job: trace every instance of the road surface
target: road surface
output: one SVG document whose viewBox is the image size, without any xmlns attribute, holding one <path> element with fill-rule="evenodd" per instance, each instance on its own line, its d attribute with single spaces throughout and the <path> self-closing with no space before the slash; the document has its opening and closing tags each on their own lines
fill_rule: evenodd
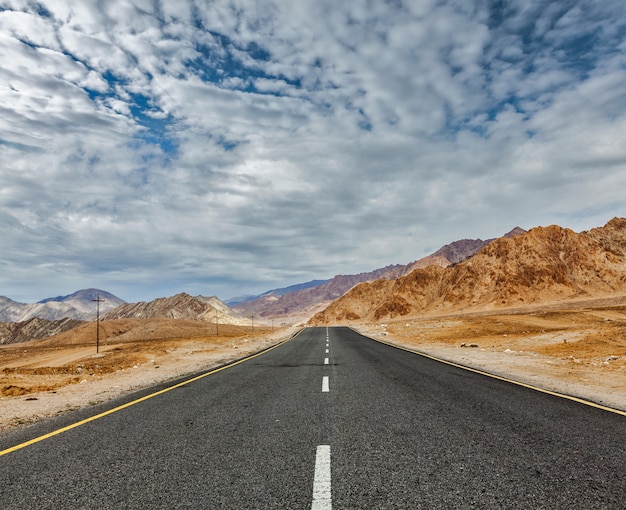
<svg viewBox="0 0 626 510">
<path fill-rule="evenodd" d="M 122 400 L 73 413 L 0 437 L 0 509 L 123 508 L 343 509 L 528 508 L 626 508 L 626 417 L 475 373 L 369 340 L 346 328 L 307 328 L 293 339 L 265 353 L 184 384 L 148 390 Z M 102 413 L 110 412 L 78 426 L 72 424 Z"/>
</svg>

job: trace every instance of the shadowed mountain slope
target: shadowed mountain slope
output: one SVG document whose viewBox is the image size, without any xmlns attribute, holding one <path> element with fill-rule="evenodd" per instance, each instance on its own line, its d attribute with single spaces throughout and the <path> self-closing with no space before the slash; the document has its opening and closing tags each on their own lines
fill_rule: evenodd
<svg viewBox="0 0 626 510">
<path fill-rule="evenodd" d="M 25 321 L 10 323 L 0 323 L 0 344 L 7 344 L 18 343 L 47 337 L 67 331 L 83 324 L 83 321 L 68 318 L 52 321 L 35 317 Z"/>
</svg>

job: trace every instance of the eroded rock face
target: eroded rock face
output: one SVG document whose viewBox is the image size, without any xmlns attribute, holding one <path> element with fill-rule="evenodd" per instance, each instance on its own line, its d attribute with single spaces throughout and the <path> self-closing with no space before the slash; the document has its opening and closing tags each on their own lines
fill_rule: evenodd
<svg viewBox="0 0 626 510">
<path fill-rule="evenodd" d="M 626 256 L 626 218 L 613 218 L 603 227 L 594 228 L 584 233 L 597 242 L 606 250 L 614 253 L 619 256 Z"/>
</svg>

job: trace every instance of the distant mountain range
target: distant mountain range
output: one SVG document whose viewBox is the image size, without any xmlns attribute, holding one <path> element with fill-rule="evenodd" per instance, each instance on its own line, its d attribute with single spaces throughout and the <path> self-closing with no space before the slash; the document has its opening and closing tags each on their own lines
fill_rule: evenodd
<svg viewBox="0 0 626 510">
<path fill-rule="evenodd" d="M 363 282 L 379 280 L 393 280 L 409 274 L 416 269 L 433 265 L 441 267 L 447 267 L 458 263 L 472 256 L 485 246 L 491 243 L 494 239 L 485 240 L 477 239 L 463 239 L 446 245 L 430 255 L 405 265 L 393 265 L 367 272 L 354 275 L 338 275 L 329 280 L 318 280 L 303 284 L 267 292 L 259 296 L 249 298 L 233 304 L 235 310 L 246 315 L 253 313 L 263 318 L 282 318 L 294 320 L 306 319 L 327 306 L 334 300 L 339 298 L 356 285 Z M 502 237 L 511 238 L 526 233 L 524 229 L 516 227 Z"/>
<path fill-rule="evenodd" d="M 555 225 L 548 227 L 536 227 L 525 233 L 498 239 L 484 246 L 471 257 L 452 266 L 442 267 L 434 265 L 416 269 L 409 274 L 392 281 L 381 279 L 356 286 L 311 319 L 310 324 L 326 324 L 355 321 L 380 321 L 418 314 L 434 314 L 489 310 L 583 298 L 602 297 L 626 292 L 626 218 L 615 218 L 602 227 L 579 233 Z"/>
<path fill-rule="evenodd" d="M 284 319 L 290 322 L 307 319 L 344 294 L 358 283 L 380 279 L 390 280 L 404 276 L 416 268 L 434 265 L 445 267 L 466 259 L 494 240 L 464 239 L 444 246 L 433 254 L 406 265 L 392 265 L 364 273 L 352 275 L 339 275 L 327 280 L 316 280 L 268 291 L 260 295 L 229 299 L 226 304 L 215 297 L 191 296 L 185 293 L 167 298 L 159 298 L 149 302 L 129 303 L 106 291 L 92 288 L 80 290 L 68 295 L 48 298 L 32 304 L 20 303 L 0 295 L 0 322 L 11 323 L 21 323 L 36 318 L 51 321 L 66 319 L 85 321 L 95 320 L 96 314 L 96 298 L 105 300 L 100 304 L 101 319 L 126 318 L 174 317 L 196 320 L 214 320 L 215 309 L 225 323 L 236 324 L 245 323 L 251 315 L 264 319 Z M 519 227 L 504 236 L 511 237 L 526 232 Z"/>
<path fill-rule="evenodd" d="M 91 300 L 99 298 L 104 300 L 100 305 L 100 320 L 168 318 L 234 325 L 248 325 L 250 319 L 243 317 L 235 312 L 216 297 L 192 296 L 182 293 L 166 298 L 158 298 L 149 302 L 128 303 L 105 291 L 97 289 L 85 289 L 66 296 L 46 299 L 31 305 L 18 303 L 7 298 L 0 297 L 0 344 L 14 343 L 43 338 L 70 330 L 96 318 L 96 303 Z"/>
<path fill-rule="evenodd" d="M 81 321 L 94 320 L 96 313 L 95 298 L 105 299 L 100 306 L 101 320 L 167 318 L 241 325 L 248 324 L 251 316 L 267 321 L 283 319 L 285 323 L 304 322 L 314 317 L 310 323 L 321 324 L 355 320 L 381 320 L 417 313 L 437 313 L 459 310 L 488 309 L 583 296 L 593 296 L 626 291 L 626 219 L 616 217 L 604 226 L 579 234 L 557 226 L 535 228 L 527 232 L 518 227 L 498 239 L 463 239 L 446 245 L 430 255 L 405 265 L 391 265 L 369 272 L 352 275 L 338 275 L 328 280 L 317 280 L 269 291 L 261 295 L 230 300 L 231 308 L 216 297 L 193 296 L 183 293 L 146 302 L 128 303 L 105 291 L 97 289 L 84 289 L 69 295 L 45 299 L 35 304 L 18 303 L 0 296 L 0 323 L 0 344 L 47 336 L 73 327 Z"/>
<path fill-rule="evenodd" d="M 16 302 L 6 297 L 0 296 L 0 322 L 22 322 L 36 317 L 41 319 L 56 320 L 67 318 L 78 320 L 92 320 L 96 318 L 96 303 L 92 300 L 99 298 L 105 300 L 99 304 L 101 314 L 111 310 L 126 302 L 111 293 L 102 290 L 90 288 L 77 291 L 70 295 L 48 298 L 33 304 L 28 304 Z"/>
<path fill-rule="evenodd" d="M 231 298 L 223 302 L 229 306 L 242 305 L 247 302 L 263 297 L 266 298 L 272 296 L 281 296 L 289 293 L 323 285 L 330 280 L 326 280 L 314 280 L 304 283 L 292 285 L 284 288 L 274 289 L 259 295 L 248 295 Z"/>
</svg>

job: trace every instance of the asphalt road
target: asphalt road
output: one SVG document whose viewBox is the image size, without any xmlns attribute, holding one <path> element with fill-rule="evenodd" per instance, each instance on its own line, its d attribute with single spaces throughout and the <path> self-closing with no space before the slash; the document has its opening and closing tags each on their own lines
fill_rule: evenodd
<svg viewBox="0 0 626 510">
<path fill-rule="evenodd" d="M 400 509 L 467 508 L 626 509 L 626 417 L 457 368 L 369 340 L 343 327 L 306 329 L 294 339 L 259 356 L 0 456 L 0 509 L 140 508 L 331 509 Z M 115 402 L 68 415 L 0 437 L 1 451 L 155 391 L 151 390 Z"/>
</svg>

